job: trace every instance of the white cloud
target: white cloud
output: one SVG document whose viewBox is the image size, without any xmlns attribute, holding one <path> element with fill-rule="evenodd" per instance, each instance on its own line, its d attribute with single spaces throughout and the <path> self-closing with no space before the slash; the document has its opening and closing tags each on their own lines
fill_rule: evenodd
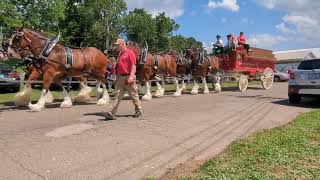
<svg viewBox="0 0 320 180">
<path fill-rule="evenodd" d="M 267 48 L 271 48 L 272 50 L 273 46 L 274 46 L 282 42 L 287 41 L 287 39 L 281 36 L 275 36 L 270 34 L 264 33 L 266 34 L 256 34 L 252 36 L 248 39 L 248 43 L 252 46 L 254 47 Z"/>
<path fill-rule="evenodd" d="M 145 9 L 154 16 L 156 16 L 158 13 L 165 12 L 169 17 L 174 18 L 181 16 L 184 12 L 183 5 L 184 7 L 184 0 L 138 0 L 125 0 L 128 6 L 128 10 L 132 10 L 136 8 L 143 8 Z"/>
<path fill-rule="evenodd" d="M 277 25 L 276 24 L 276 29 L 280 32 L 282 33 L 295 34 L 296 32 L 288 27 L 287 27 L 285 23 L 282 22 L 281 24 Z"/>
<path fill-rule="evenodd" d="M 213 9 L 218 8 L 222 8 L 236 12 L 237 10 L 238 12 L 240 8 L 238 4 L 237 5 L 237 0 L 209 0 L 208 4 L 208 8 Z"/>
<path fill-rule="evenodd" d="M 279 32 L 283 33 L 283 36 L 287 36 L 293 33 L 297 34 L 297 39 L 296 37 L 295 43 L 306 43 L 310 46 L 320 46 L 320 36 L 316 34 L 320 33 L 320 21 L 318 20 L 320 15 L 320 0 L 255 0 L 260 4 L 269 9 L 273 9 L 286 12 L 286 15 L 282 18 L 282 22 L 278 25 L 276 27 Z"/>
</svg>

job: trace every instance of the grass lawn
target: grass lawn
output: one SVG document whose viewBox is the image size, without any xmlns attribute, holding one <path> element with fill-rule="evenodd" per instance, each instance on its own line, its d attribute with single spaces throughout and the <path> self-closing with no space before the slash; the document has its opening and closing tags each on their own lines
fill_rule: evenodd
<svg viewBox="0 0 320 180">
<path fill-rule="evenodd" d="M 233 143 L 229 146 L 225 152 L 206 162 L 200 169 L 194 177 L 183 177 L 180 179 L 196 179 L 200 180 L 219 179 L 304 179 L 320 179 L 320 110 L 319 110 L 303 114 L 296 118 L 293 122 L 281 127 L 276 128 L 252 135 L 246 138 Z"/>
</svg>

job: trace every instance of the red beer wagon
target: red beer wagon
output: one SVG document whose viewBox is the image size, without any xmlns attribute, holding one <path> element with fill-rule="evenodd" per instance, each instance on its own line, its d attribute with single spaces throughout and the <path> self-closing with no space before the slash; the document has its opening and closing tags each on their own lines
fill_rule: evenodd
<svg viewBox="0 0 320 180">
<path fill-rule="evenodd" d="M 222 80 L 231 79 L 235 79 L 238 83 L 238 87 L 240 91 L 244 91 L 247 89 L 249 80 L 257 80 L 261 81 L 263 89 L 270 89 L 273 83 L 274 79 L 274 72 L 275 68 L 276 60 L 272 52 L 272 51 L 264 49 L 256 48 L 250 48 L 253 50 L 250 52 L 246 52 L 248 51 L 242 47 L 244 46 L 240 46 L 233 50 L 227 55 L 223 54 L 224 55 L 217 55 L 220 59 L 220 67 L 223 72 L 221 76 Z"/>
</svg>

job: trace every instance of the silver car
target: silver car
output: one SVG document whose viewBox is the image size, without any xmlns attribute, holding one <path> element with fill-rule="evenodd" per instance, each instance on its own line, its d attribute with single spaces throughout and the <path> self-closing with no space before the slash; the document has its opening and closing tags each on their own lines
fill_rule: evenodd
<svg viewBox="0 0 320 180">
<path fill-rule="evenodd" d="M 320 97 L 320 59 L 307 59 L 309 60 L 305 60 L 301 61 L 297 69 L 294 70 L 290 75 L 289 85 L 288 90 L 288 94 L 290 103 L 296 104 L 300 103 L 301 99 L 301 97 L 305 96 L 309 96 Z"/>
<path fill-rule="evenodd" d="M 288 81 L 289 79 L 289 74 L 282 72 L 276 70 L 274 73 L 274 80 L 275 82 Z"/>
</svg>

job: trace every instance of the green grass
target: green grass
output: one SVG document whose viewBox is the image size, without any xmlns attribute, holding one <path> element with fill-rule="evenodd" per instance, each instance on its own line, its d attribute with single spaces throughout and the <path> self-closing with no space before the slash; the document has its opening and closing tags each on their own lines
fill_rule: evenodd
<svg viewBox="0 0 320 180">
<path fill-rule="evenodd" d="M 320 109 L 309 113 L 303 114 L 298 117 L 291 123 L 282 127 L 276 128 L 252 135 L 244 139 L 233 143 L 227 148 L 226 152 L 213 159 L 206 162 L 200 169 L 195 179 L 201 180 L 218 179 L 303 179 L 320 179 Z"/>
</svg>

